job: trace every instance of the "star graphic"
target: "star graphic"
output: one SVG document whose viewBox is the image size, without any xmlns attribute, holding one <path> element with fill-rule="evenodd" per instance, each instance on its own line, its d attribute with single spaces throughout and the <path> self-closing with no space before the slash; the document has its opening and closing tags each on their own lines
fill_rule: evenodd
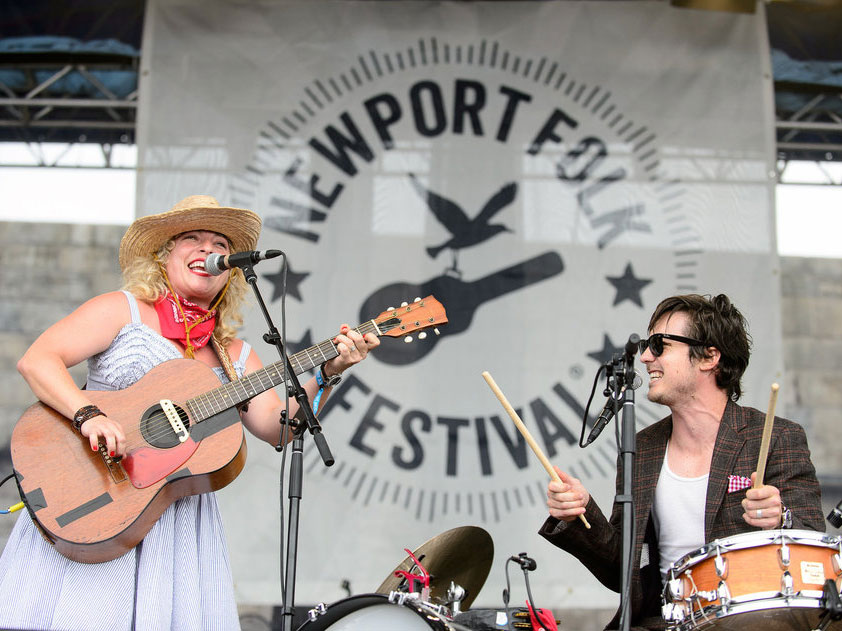
<svg viewBox="0 0 842 631">
<path fill-rule="evenodd" d="M 286 349 L 289 356 L 312 346 L 313 346 L 310 329 L 307 329 L 302 338 L 297 341 L 287 339 Z"/>
<path fill-rule="evenodd" d="M 631 262 L 626 265 L 623 275 L 618 277 L 605 277 L 616 289 L 616 293 L 613 304 L 615 306 L 626 300 L 630 300 L 642 308 L 643 306 L 641 295 L 641 291 L 644 287 L 653 282 L 652 279 L 637 278 L 634 274 Z"/>
<path fill-rule="evenodd" d="M 299 290 L 299 286 L 306 277 L 310 275 L 310 272 L 301 273 L 297 273 L 287 264 L 287 277 L 286 282 L 288 295 L 297 299 L 302 302 L 303 300 Z M 279 299 L 283 292 L 284 274 L 283 263 L 277 273 L 262 275 L 265 279 L 272 283 L 273 287 L 273 294 L 270 301 L 273 302 Z"/>
<path fill-rule="evenodd" d="M 624 348 L 620 346 L 615 346 L 611 341 L 607 333 L 603 337 L 603 345 L 602 349 L 587 354 L 588 356 L 601 364 L 604 364 L 610 362 L 615 354 L 623 352 Z"/>
</svg>

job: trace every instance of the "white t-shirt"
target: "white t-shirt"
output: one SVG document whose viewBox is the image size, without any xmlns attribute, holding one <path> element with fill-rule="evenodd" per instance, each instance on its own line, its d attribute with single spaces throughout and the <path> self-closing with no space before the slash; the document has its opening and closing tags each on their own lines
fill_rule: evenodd
<svg viewBox="0 0 842 631">
<path fill-rule="evenodd" d="M 704 527 L 706 496 L 709 474 L 693 478 L 679 476 L 672 472 L 668 466 L 668 445 L 656 488 L 653 506 L 653 516 L 658 539 L 661 577 L 664 581 L 671 565 L 678 559 L 686 554 L 703 546 L 705 542 Z"/>
</svg>

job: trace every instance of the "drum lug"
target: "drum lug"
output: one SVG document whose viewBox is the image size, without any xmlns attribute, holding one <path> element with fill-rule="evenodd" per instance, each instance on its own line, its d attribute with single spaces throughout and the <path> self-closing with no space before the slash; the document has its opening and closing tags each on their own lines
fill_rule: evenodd
<svg viewBox="0 0 842 631">
<path fill-rule="evenodd" d="M 717 556 L 714 562 L 715 569 L 716 573 L 719 578 L 724 580 L 728 578 L 728 560 L 719 555 L 719 551 L 717 548 Z"/>
<path fill-rule="evenodd" d="M 717 590 L 718 597 L 721 605 L 725 608 L 729 606 L 731 599 L 731 594 L 726 581 L 722 580 L 719 584 Z"/>
<path fill-rule="evenodd" d="M 784 571 L 781 578 L 781 594 L 785 596 L 789 596 L 794 595 L 794 582 L 792 577 L 789 571 Z"/>
<path fill-rule="evenodd" d="M 317 603 L 312 609 L 308 610 L 307 617 L 310 622 L 314 621 L 320 616 L 325 614 L 327 609 L 326 605 L 323 603 Z"/>
<path fill-rule="evenodd" d="M 778 559 L 780 568 L 785 571 L 789 568 L 791 560 L 789 547 L 787 545 L 783 540 L 781 546 L 778 550 Z"/>
<path fill-rule="evenodd" d="M 838 552 L 832 556 L 832 567 L 834 572 L 837 576 L 842 574 L 842 553 Z"/>
<path fill-rule="evenodd" d="M 667 603 L 662 606 L 662 615 L 665 621 L 675 623 L 682 622 L 685 618 L 685 609 L 673 603 Z"/>
<path fill-rule="evenodd" d="M 668 589 L 672 600 L 683 600 L 683 582 L 681 578 L 672 578 L 668 580 Z"/>
</svg>

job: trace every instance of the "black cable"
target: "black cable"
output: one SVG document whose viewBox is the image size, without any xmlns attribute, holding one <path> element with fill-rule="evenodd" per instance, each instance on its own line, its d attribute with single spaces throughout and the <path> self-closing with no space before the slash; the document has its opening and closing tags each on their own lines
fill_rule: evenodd
<svg viewBox="0 0 842 631">
<path fill-rule="evenodd" d="M 284 372 L 284 378 L 282 383 L 285 406 L 285 412 L 282 424 L 279 449 L 282 454 L 279 476 L 279 530 L 281 534 L 279 544 L 279 559 L 280 565 L 279 570 L 281 590 L 281 610 L 286 611 L 285 548 L 285 513 L 284 502 L 285 472 L 290 435 L 292 419 L 289 414 L 289 390 L 287 384 L 287 376 Z M 288 269 L 286 253 L 282 253 L 281 269 L 282 273 L 281 316 L 281 358 L 284 371 L 287 369 L 286 354 L 286 316 L 285 305 L 287 290 L 287 275 Z"/>
<path fill-rule="evenodd" d="M 506 587 L 503 592 L 503 600 L 507 623 L 507 627 L 510 631 L 514 631 L 512 617 L 510 613 L 509 604 L 511 590 L 510 587 L 510 579 L 508 570 L 508 566 L 512 559 L 507 559 L 504 567 L 506 580 Z"/>
<path fill-rule="evenodd" d="M 583 416 L 579 444 L 579 448 L 585 448 L 584 440 L 587 423 L 589 409 L 595 394 L 598 382 L 601 375 L 606 368 L 606 364 L 602 364 L 595 376 L 590 395 L 586 405 L 585 411 Z"/>
</svg>

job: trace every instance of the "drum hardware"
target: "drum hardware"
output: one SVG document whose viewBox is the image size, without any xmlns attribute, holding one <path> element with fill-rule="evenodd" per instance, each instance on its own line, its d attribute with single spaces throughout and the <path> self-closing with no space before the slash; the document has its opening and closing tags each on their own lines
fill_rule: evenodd
<svg viewBox="0 0 842 631">
<path fill-rule="evenodd" d="M 454 617 L 460 613 L 461 602 L 465 597 L 467 593 L 464 588 L 452 581 L 446 593 L 446 601 L 450 604 L 452 613 Z"/>
<path fill-rule="evenodd" d="M 459 609 L 468 610 L 484 584 L 491 567 L 494 551 L 493 541 L 489 533 L 480 527 L 472 526 L 464 526 L 451 529 L 432 538 L 417 548 L 402 561 L 390 574 L 377 589 L 375 593 L 387 595 L 392 591 L 405 589 L 402 585 L 416 564 L 413 557 L 421 562 L 429 576 L 429 601 L 440 603 L 454 603 L 447 594 L 452 582 L 466 593 L 459 603 Z"/>
<path fill-rule="evenodd" d="M 314 621 L 326 612 L 327 608 L 326 603 L 318 603 L 312 608 L 307 612 L 307 617 L 309 621 Z"/>
<path fill-rule="evenodd" d="M 727 559 L 723 558 L 721 555 L 719 547 L 717 545 L 717 555 L 714 564 L 715 570 L 718 577 L 722 579 L 727 579 L 728 569 L 728 564 Z"/>
<path fill-rule="evenodd" d="M 693 631 L 697 629 L 737 630 L 748 629 L 765 629 L 769 631 L 802 631 L 807 629 L 842 630 L 842 603 L 838 608 L 838 618 L 832 618 L 835 603 L 839 602 L 839 583 L 842 579 L 842 538 L 804 530 L 778 530 L 746 533 L 714 541 L 679 559 L 669 569 L 663 592 L 662 615 L 671 631 Z"/>
<path fill-rule="evenodd" d="M 669 594 L 672 600 L 683 600 L 683 581 L 679 578 L 675 577 L 673 569 L 670 569 L 670 578 L 667 584 Z"/>
<path fill-rule="evenodd" d="M 719 584 L 717 591 L 718 598 L 724 609 L 728 610 L 727 609 L 732 599 L 731 594 L 726 581 L 722 580 Z"/>
<path fill-rule="evenodd" d="M 781 569 L 785 571 L 788 570 L 791 561 L 790 556 L 789 548 L 787 546 L 785 539 L 781 539 L 781 546 L 778 550 L 778 555 L 779 565 Z"/>
<path fill-rule="evenodd" d="M 837 621 L 842 620 L 842 600 L 835 581 L 832 579 L 827 579 L 824 584 L 821 602 L 824 612 L 815 631 L 825 631 L 832 621 Z"/>
<path fill-rule="evenodd" d="M 783 572 L 781 579 L 781 594 L 784 596 L 791 596 L 795 595 L 794 586 L 794 581 L 790 572 L 788 570 Z"/>
<path fill-rule="evenodd" d="M 400 631 L 470 631 L 469 628 L 455 622 L 446 614 L 445 609 L 422 601 L 419 593 L 393 592 L 388 595 L 374 594 L 363 594 L 344 599 L 327 606 L 319 605 L 308 613 L 308 619 L 299 627 L 298 631 Z"/>
</svg>

